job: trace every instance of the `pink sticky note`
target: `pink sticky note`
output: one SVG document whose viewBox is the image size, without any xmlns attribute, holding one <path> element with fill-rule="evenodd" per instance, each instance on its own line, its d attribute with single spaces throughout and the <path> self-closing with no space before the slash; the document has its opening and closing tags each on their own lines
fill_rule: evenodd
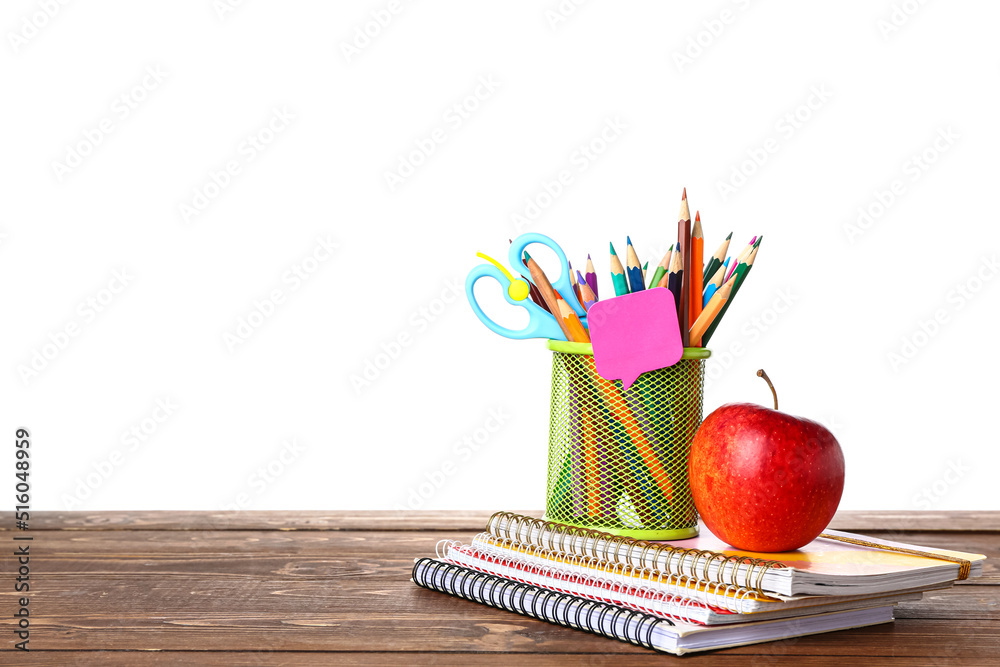
<svg viewBox="0 0 1000 667">
<path fill-rule="evenodd" d="M 610 380 L 621 379 L 626 391 L 641 373 L 671 366 L 681 359 L 683 352 L 674 297 L 666 288 L 654 288 L 601 301 L 593 305 L 587 313 L 587 318 L 597 372 L 604 378 Z"/>
</svg>

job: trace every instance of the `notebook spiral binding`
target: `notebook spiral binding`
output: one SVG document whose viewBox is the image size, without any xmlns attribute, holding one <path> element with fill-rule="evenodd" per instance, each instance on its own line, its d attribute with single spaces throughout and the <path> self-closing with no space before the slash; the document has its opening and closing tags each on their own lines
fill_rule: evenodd
<svg viewBox="0 0 1000 667">
<path fill-rule="evenodd" d="M 452 540 L 442 540 L 437 547 L 438 557 L 461 566 L 502 577 L 593 600 L 604 601 L 613 596 L 614 603 L 658 616 L 690 623 L 702 623 L 689 613 L 690 608 L 703 608 L 710 605 L 687 596 L 674 594 L 656 587 L 653 583 L 641 584 L 623 577 L 618 581 L 584 572 L 571 571 L 560 564 L 544 563 L 532 563 L 512 556 L 461 544 Z M 729 607 L 714 607 L 715 611 L 725 612 Z M 535 580 L 527 579 L 527 575 L 535 575 Z M 592 587 L 599 589 L 598 593 L 591 592 Z"/>
<path fill-rule="evenodd" d="M 655 650 L 652 640 L 652 633 L 659 624 L 674 625 L 671 621 L 641 612 L 542 588 L 450 563 L 424 558 L 415 561 L 412 577 L 415 583 L 426 588 L 575 629 L 579 629 L 603 636 L 627 641 L 635 645 Z M 624 630 L 618 632 L 620 622 Z"/>
<path fill-rule="evenodd" d="M 767 596 L 761 586 L 764 574 L 769 570 L 787 568 L 782 562 L 737 555 L 729 556 L 708 550 L 687 549 L 621 536 L 616 536 L 596 530 L 571 526 L 524 516 L 509 512 L 497 512 L 489 519 L 488 530 L 493 536 L 522 544 L 532 544 L 560 554 L 578 554 L 592 557 L 602 561 L 623 563 L 633 567 L 647 568 L 692 578 L 703 583 L 715 583 L 746 588 Z"/>
<path fill-rule="evenodd" d="M 759 597 L 753 590 L 743 587 L 715 582 L 704 582 L 687 575 L 666 573 L 646 567 L 603 561 L 593 556 L 577 554 L 564 554 L 547 550 L 536 544 L 528 545 L 516 543 L 508 538 L 498 538 L 488 533 L 482 533 L 474 537 L 470 547 L 484 558 L 503 558 L 529 566 L 531 573 L 543 575 L 547 572 L 553 572 L 553 576 L 565 576 L 568 580 L 581 585 L 606 585 L 614 591 L 632 589 L 649 589 L 647 599 L 655 603 L 662 599 L 662 607 L 639 607 L 651 612 L 674 617 L 666 608 L 669 604 L 702 605 L 717 610 L 741 614 L 750 613 L 752 604 Z M 463 545 L 455 540 L 442 540 L 437 547 L 438 558 L 449 558 L 449 550 Z M 581 569 L 596 571 L 594 575 L 582 575 Z M 520 557 L 509 557 L 511 551 L 520 552 Z M 637 586 L 636 580 L 648 582 Z M 577 595 L 584 593 L 570 591 Z"/>
</svg>

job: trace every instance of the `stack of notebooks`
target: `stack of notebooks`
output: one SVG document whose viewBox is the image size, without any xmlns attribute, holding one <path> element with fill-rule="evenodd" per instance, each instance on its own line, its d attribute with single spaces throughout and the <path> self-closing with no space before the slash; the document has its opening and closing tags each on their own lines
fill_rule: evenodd
<svg viewBox="0 0 1000 667">
<path fill-rule="evenodd" d="M 492 515 L 486 530 L 467 544 L 449 540 L 439 543 L 436 557 L 416 560 L 411 579 L 420 586 L 512 612 L 673 654 L 721 648 L 891 622 L 897 602 L 919 600 L 922 592 L 951 586 L 954 581 L 980 575 L 985 556 L 892 542 L 830 530 L 799 551 L 777 554 L 754 554 L 733 549 L 701 527 L 701 536 L 683 541 L 647 542 L 503 512 Z"/>
</svg>

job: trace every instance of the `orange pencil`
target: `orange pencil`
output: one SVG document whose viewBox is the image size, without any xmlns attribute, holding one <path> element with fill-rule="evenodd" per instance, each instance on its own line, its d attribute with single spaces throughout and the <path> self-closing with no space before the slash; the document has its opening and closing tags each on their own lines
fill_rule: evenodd
<svg viewBox="0 0 1000 667">
<path fill-rule="evenodd" d="M 691 236 L 691 274 L 689 280 L 688 306 L 689 310 L 689 327 L 694 325 L 702 310 L 703 276 L 703 258 L 704 244 L 703 231 L 700 219 L 700 212 L 696 212 L 696 217 Z"/>
<path fill-rule="evenodd" d="M 702 311 L 698 319 L 691 327 L 689 336 L 692 346 L 701 346 L 701 340 L 703 335 L 718 315 L 729 298 L 735 282 L 735 278 L 727 281 L 720 289 L 716 291 L 706 307 Z"/>
<path fill-rule="evenodd" d="M 569 330 L 564 323 L 563 318 L 559 316 L 556 294 L 551 284 L 542 270 L 534 260 L 525 252 L 524 254 L 527 266 L 531 275 L 532 279 L 557 322 L 568 341 L 573 341 Z"/>
<path fill-rule="evenodd" d="M 590 338 L 580 319 L 560 294 L 556 290 L 555 294 L 557 303 L 558 313 L 557 319 L 562 319 L 561 325 L 568 329 L 571 335 L 569 339 L 571 342 L 590 343 Z"/>
</svg>

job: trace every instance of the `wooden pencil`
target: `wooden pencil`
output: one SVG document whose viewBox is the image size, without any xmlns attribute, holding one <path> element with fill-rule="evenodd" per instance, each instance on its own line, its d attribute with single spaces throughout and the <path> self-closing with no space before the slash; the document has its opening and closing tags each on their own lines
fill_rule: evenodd
<svg viewBox="0 0 1000 667">
<path fill-rule="evenodd" d="M 577 279 L 576 273 L 573 269 L 571 262 L 567 261 L 567 267 L 569 271 L 571 284 L 575 295 L 578 302 L 582 304 L 582 300 L 580 288 Z"/>
<path fill-rule="evenodd" d="M 723 306 L 718 316 L 709 326 L 703 337 L 703 344 L 707 345 L 728 309 L 728 308 L 735 298 L 742 285 L 746 280 L 748 274 L 754 263 L 759 247 L 754 247 L 744 261 L 740 263 L 733 275 L 734 282 L 731 293 L 728 300 Z"/>
<path fill-rule="evenodd" d="M 732 236 L 731 232 L 725 239 L 710 259 L 707 264 L 703 273 L 703 282 L 707 283 L 714 275 L 718 268 L 724 261 L 726 257 Z"/>
<path fill-rule="evenodd" d="M 670 270 L 666 276 L 667 282 L 667 287 L 673 295 L 675 300 L 675 304 L 679 314 L 680 309 L 682 277 L 683 272 L 682 263 L 682 250 L 679 243 L 676 245 L 677 251 L 673 253 L 672 257 Z M 688 328 L 682 324 L 679 325 L 683 328 Z"/>
<path fill-rule="evenodd" d="M 703 308 L 706 306 L 716 291 L 722 286 L 728 267 L 728 258 L 725 262 L 719 265 L 714 275 L 706 286 L 703 293 Z"/>
<path fill-rule="evenodd" d="M 590 343 L 590 337 L 578 316 L 560 294 L 556 290 L 555 294 L 558 312 L 557 320 L 561 320 L 561 324 L 566 327 L 570 335 L 569 342 Z"/>
<path fill-rule="evenodd" d="M 522 276 L 528 284 L 530 298 L 539 306 L 548 312 L 551 312 L 548 307 L 537 288 L 529 278 L 529 276 Z M 512 243 L 512 239 L 509 239 L 509 243 Z"/>
<path fill-rule="evenodd" d="M 562 330 L 568 341 L 572 341 L 569 329 L 568 329 L 558 311 L 556 294 L 551 284 L 542 270 L 534 260 L 525 251 L 526 264 L 533 280 L 540 293 L 548 306 L 548 309 L 553 315 Z"/>
<path fill-rule="evenodd" d="M 586 281 L 597 298 L 599 295 L 597 276 L 593 262 L 589 253 L 588 253 L 585 276 Z"/>
<path fill-rule="evenodd" d="M 726 278 L 727 282 L 739 265 L 748 255 L 753 248 L 757 240 L 757 236 L 754 236 L 744 249 L 734 259 L 730 266 Z"/>
<path fill-rule="evenodd" d="M 648 266 L 649 262 L 648 261 L 643 264 L 642 269 L 642 279 L 644 285 L 646 282 L 646 278 Z"/>
<path fill-rule="evenodd" d="M 585 280 L 583 276 L 577 270 L 577 275 L 581 294 L 582 296 L 581 301 L 586 311 L 588 311 L 592 305 L 598 301 L 597 297 L 594 293 L 589 284 Z"/>
<path fill-rule="evenodd" d="M 689 334 L 692 346 L 700 346 L 704 335 L 709 326 L 717 319 L 721 316 L 720 312 L 729 300 L 735 281 L 731 280 L 725 283 L 714 295 L 691 328 Z"/>
<path fill-rule="evenodd" d="M 620 261 L 612 244 L 610 244 L 611 259 L 610 260 L 612 280 L 616 296 L 622 296 L 629 293 L 628 285 L 624 270 Z"/>
<path fill-rule="evenodd" d="M 678 314 L 683 347 L 689 347 L 689 338 L 688 315 L 689 311 L 688 298 L 691 268 L 691 222 L 685 188 L 683 192 L 678 224 L 678 249 L 681 255 L 682 269 L 680 274 L 679 297 L 679 310 Z"/>
<path fill-rule="evenodd" d="M 660 286 L 661 279 L 665 276 L 669 269 L 670 261 L 674 245 L 672 244 L 660 262 L 657 266 L 649 285 L 650 288 Z"/>
<path fill-rule="evenodd" d="M 689 312 L 688 317 L 688 327 L 692 326 L 702 311 L 703 277 L 703 262 L 704 242 L 702 225 L 700 219 L 700 212 L 696 212 L 695 220 L 691 234 L 691 273 L 689 281 L 689 292 L 687 296 Z"/>
<path fill-rule="evenodd" d="M 645 290 L 644 279 L 637 255 L 631 242 L 630 237 L 627 237 L 627 254 L 626 269 L 630 293 Z"/>
</svg>

